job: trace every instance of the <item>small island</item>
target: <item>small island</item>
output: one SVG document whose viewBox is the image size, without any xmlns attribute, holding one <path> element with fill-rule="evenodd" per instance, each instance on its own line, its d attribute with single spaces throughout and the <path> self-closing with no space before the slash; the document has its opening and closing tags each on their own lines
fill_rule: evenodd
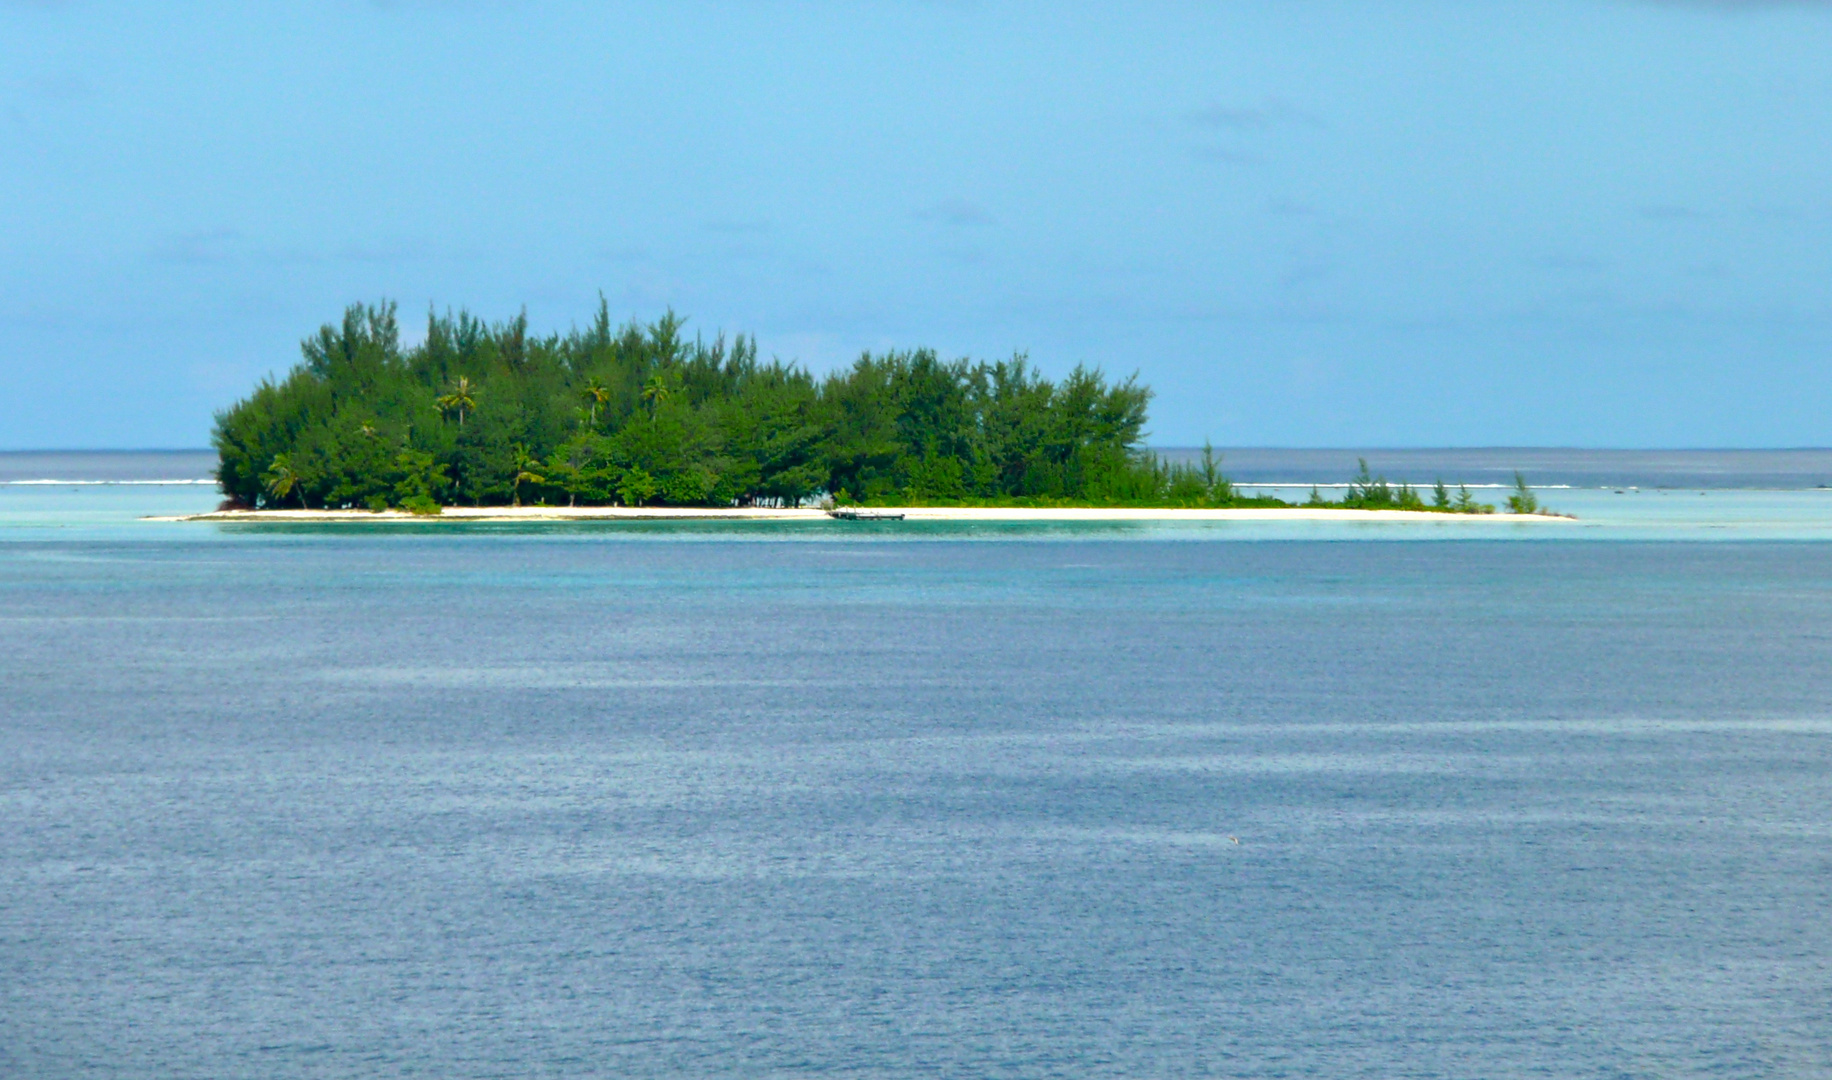
<svg viewBox="0 0 1832 1080">
<path fill-rule="evenodd" d="M 466 313 L 429 314 L 423 340 L 403 348 L 395 304 L 355 305 L 302 343 L 303 359 L 282 380 L 264 380 L 250 396 L 218 414 L 213 437 L 224 504 L 213 517 L 349 519 L 384 513 L 459 517 L 803 517 L 826 509 L 898 507 L 914 517 L 1104 519 L 1199 516 L 1398 516 L 1493 513 L 1494 508 L 1438 483 L 1428 496 L 1370 475 L 1366 463 L 1338 502 L 1312 494 L 1303 506 L 1238 491 L 1209 449 L 1194 462 L 1168 462 L 1142 446 L 1151 389 L 1080 365 L 1059 382 L 1044 378 L 1021 354 L 1000 362 L 943 361 L 930 349 L 863 355 L 849 367 L 818 378 L 799 365 L 760 360 L 755 337 L 688 339 L 684 320 L 671 312 L 651 324 L 613 324 L 603 298 L 589 327 L 533 337 L 525 315 L 492 324 Z M 1523 479 L 1509 505 L 1519 515 L 1539 510 Z"/>
</svg>

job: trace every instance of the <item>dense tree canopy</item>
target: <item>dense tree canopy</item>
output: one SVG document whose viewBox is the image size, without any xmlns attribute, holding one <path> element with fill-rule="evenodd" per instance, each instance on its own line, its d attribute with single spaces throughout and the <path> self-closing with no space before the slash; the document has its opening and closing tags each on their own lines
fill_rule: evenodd
<svg viewBox="0 0 1832 1080">
<path fill-rule="evenodd" d="M 1115 382 L 1084 366 L 1052 382 L 1019 357 L 995 363 L 943 360 L 926 350 L 869 355 L 821 379 L 795 365 L 759 360 L 755 338 L 689 340 L 672 312 L 650 325 L 613 325 L 603 301 L 589 327 L 565 335 L 531 336 L 524 316 L 492 325 L 465 313 L 430 316 L 422 343 L 402 349 L 395 305 L 354 306 L 303 343 L 303 360 L 284 379 L 264 381 L 249 397 L 219 414 L 214 436 L 223 491 L 240 505 L 330 507 L 524 503 L 723 505 L 760 502 L 795 506 L 818 496 L 853 504 L 1064 503 L 1222 507 L 1243 502 L 1209 459 L 1202 465 L 1168 466 L 1140 448 L 1151 392 L 1132 378 Z"/>
</svg>

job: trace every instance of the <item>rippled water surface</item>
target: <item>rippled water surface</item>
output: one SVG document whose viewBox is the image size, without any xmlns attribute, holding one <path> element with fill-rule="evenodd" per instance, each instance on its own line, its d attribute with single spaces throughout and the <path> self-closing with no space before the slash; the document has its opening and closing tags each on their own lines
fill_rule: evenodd
<svg viewBox="0 0 1832 1080">
<path fill-rule="evenodd" d="M 29 1077 L 656 1076 L 1818 1076 L 1832 1073 L 1832 551 L 1815 492 L 1689 496 L 1721 510 L 1548 532 L 1239 529 L 962 529 L 701 527 L 261 529 L 137 522 L 137 514 L 210 502 L 208 490 L 0 493 L 0 1075 Z"/>
</svg>

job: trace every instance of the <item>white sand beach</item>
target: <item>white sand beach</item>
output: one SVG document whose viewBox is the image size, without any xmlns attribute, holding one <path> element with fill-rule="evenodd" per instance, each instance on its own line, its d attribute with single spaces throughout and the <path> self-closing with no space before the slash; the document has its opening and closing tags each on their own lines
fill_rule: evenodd
<svg viewBox="0 0 1832 1080">
<path fill-rule="evenodd" d="M 906 521 L 992 522 L 1257 521 L 1356 521 L 1460 523 L 1570 523 L 1574 518 L 1552 515 L 1452 515 L 1435 512 L 1295 507 L 1220 509 L 1154 508 L 927 507 L 873 508 L 878 520 L 899 515 Z M 146 520 L 260 523 L 379 522 L 437 522 L 642 521 L 816 521 L 830 518 L 827 512 L 818 508 L 568 507 L 446 507 L 440 515 L 417 516 L 398 511 L 336 510 L 232 510 Z"/>
</svg>

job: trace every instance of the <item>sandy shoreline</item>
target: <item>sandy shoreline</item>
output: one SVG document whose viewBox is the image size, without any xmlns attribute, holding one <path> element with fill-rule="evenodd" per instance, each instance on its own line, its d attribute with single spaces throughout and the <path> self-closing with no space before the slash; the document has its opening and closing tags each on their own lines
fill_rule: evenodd
<svg viewBox="0 0 1832 1080">
<path fill-rule="evenodd" d="M 830 521 L 825 510 L 745 507 L 719 508 L 649 507 L 446 507 L 441 515 L 417 516 L 398 511 L 334 510 L 243 510 L 151 518 L 144 520 L 236 523 L 409 522 L 676 521 Z M 879 514 L 902 514 L 905 521 L 1012 522 L 1283 521 L 1480 522 L 1546 523 L 1571 522 L 1573 518 L 1547 515 L 1455 515 L 1415 511 L 1310 508 L 1192 509 L 1154 508 L 912 507 L 878 509 Z"/>
</svg>

